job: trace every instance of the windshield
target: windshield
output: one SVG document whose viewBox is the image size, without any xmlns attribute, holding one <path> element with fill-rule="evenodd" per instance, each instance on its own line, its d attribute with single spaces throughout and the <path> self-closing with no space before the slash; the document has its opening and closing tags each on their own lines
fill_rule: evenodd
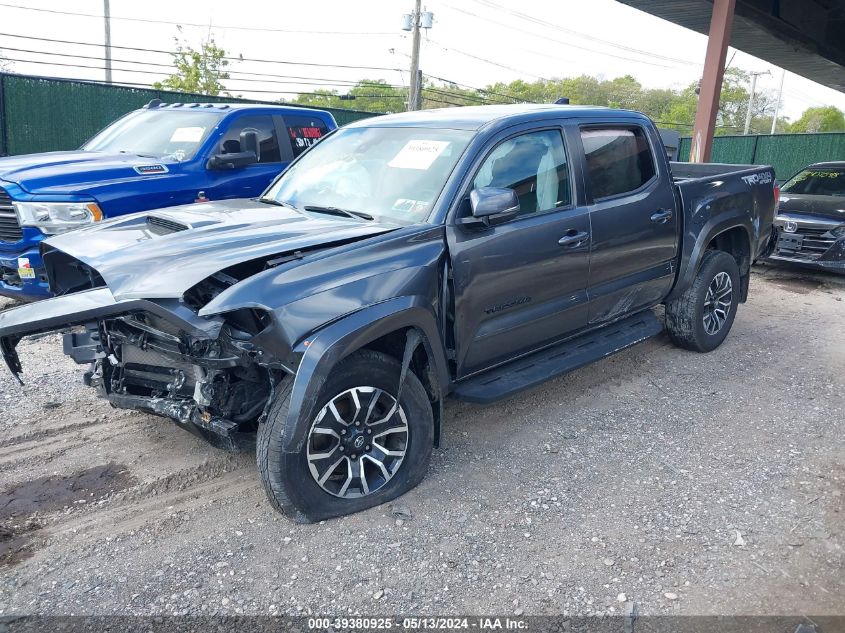
<svg viewBox="0 0 845 633">
<path fill-rule="evenodd" d="M 373 127 L 341 130 L 318 144 L 287 170 L 263 196 L 302 209 L 333 208 L 400 224 L 412 224 L 426 220 L 457 161 L 473 136 L 473 132 L 447 129 L 412 128 L 385 128 Z"/>
<path fill-rule="evenodd" d="M 801 172 L 783 186 L 782 191 L 786 193 L 812 195 L 845 196 L 845 169 L 809 169 Z"/>
<path fill-rule="evenodd" d="M 220 120 L 222 115 L 214 112 L 142 110 L 131 113 L 108 126 L 82 147 L 83 150 L 90 151 L 133 154 L 153 158 L 181 162 L 192 158 L 201 144 Z"/>
</svg>

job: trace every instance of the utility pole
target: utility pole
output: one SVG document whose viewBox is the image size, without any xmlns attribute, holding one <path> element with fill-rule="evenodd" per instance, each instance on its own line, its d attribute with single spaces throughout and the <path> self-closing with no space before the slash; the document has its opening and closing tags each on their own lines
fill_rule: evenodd
<svg viewBox="0 0 845 633">
<path fill-rule="evenodd" d="M 748 102 L 744 131 L 744 135 L 749 135 L 753 107 L 756 90 L 756 84 L 758 76 L 770 74 L 769 70 L 762 72 L 754 72 L 750 73 L 752 77 L 751 89 Z"/>
<path fill-rule="evenodd" d="M 777 100 L 772 121 L 771 133 L 769 134 L 773 135 L 776 133 L 777 121 L 781 104 L 785 77 L 785 69 L 782 69 L 781 77 L 779 85 L 778 94 Z"/>
<path fill-rule="evenodd" d="M 413 32 L 412 39 L 412 49 L 410 75 L 410 87 L 408 103 L 408 111 L 420 110 L 422 106 L 422 73 L 419 66 L 420 44 L 420 28 L 428 29 L 432 27 L 434 15 L 430 12 L 422 12 L 421 0 L 415 0 L 415 8 L 413 13 L 403 15 L 403 30 Z"/>
<path fill-rule="evenodd" d="M 105 80 L 107 84 L 112 84 L 112 67 L 111 44 L 110 21 L 110 7 L 109 0 L 104 0 L 104 17 L 105 39 L 104 57 L 105 61 Z"/>
</svg>

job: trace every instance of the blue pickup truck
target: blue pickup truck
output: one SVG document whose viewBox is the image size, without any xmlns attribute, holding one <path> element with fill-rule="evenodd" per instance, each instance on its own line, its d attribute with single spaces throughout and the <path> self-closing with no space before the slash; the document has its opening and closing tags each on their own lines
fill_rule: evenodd
<svg viewBox="0 0 845 633">
<path fill-rule="evenodd" d="M 165 104 L 155 100 L 143 108 L 127 114 L 97 134 L 77 151 L 66 151 L 0 158 L 0 294 L 29 301 L 51 295 L 40 253 L 40 244 L 46 237 L 120 215 L 200 201 L 255 197 L 296 157 L 337 126 L 330 112 L 295 107 L 242 104 Z"/>
</svg>

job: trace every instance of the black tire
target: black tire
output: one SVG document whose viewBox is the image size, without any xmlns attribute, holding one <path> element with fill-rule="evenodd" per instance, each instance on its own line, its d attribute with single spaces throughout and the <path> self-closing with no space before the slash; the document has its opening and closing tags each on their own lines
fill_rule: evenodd
<svg viewBox="0 0 845 633">
<path fill-rule="evenodd" d="M 407 432 L 404 438 L 404 456 L 392 476 L 371 493 L 353 498 L 340 497 L 326 491 L 311 473 L 308 457 L 309 436 L 316 417 L 328 403 L 349 390 L 365 386 L 383 390 L 394 402 L 401 368 L 400 363 L 388 355 L 370 350 L 359 350 L 341 361 L 330 374 L 313 409 L 304 417 L 307 428 L 290 428 L 288 413 L 293 380 L 289 380 L 277 394 L 266 419 L 259 427 L 256 448 L 257 464 L 267 496 L 275 509 L 298 523 L 313 522 L 357 512 L 389 501 L 412 489 L 424 478 L 432 454 L 434 425 L 432 410 L 426 391 L 412 371 L 407 372 L 399 403 L 407 424 Z M 294 435 L 306 438 L 297 452 L 284 452 L 286 440 Z M 365 460 L 359 458 L 362 470 Z"/>
<path fill-rule="evenodd" d="M 697 352 L 709 352 L 720 346 L 731 329 L 739 302 L 740 294 L 739 270 L 736 261 L 728 252 L 711 250 L 704 253 L 698 272 L 691 285 L 680 296 L 666 304 L 665 317 L 667 331 L 672 341 L 680 347 Z M 730 304 L 724 321 L 715 332 L 708 332 L 708 328 L 713 329 L 712 320 L 705 324 L 705 310 L 710 310 L 705 304 L 709 288 L 725 273 L 731 284 Z"/>
</svg>

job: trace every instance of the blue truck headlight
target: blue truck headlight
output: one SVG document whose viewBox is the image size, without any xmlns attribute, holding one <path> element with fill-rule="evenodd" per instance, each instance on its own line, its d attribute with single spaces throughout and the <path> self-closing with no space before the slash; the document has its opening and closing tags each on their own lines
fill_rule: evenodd
<svg viewBox="0 0 845 633">
<path fill-rule="evenodd" d="M 97 222 L 103 219 L 103 213 L 95 202 L 75 202 L 71 203 L 57 202 L 14 202 L 20 225 L 38 228 L 47 235 L 64 232 Z"/>
</svg>

